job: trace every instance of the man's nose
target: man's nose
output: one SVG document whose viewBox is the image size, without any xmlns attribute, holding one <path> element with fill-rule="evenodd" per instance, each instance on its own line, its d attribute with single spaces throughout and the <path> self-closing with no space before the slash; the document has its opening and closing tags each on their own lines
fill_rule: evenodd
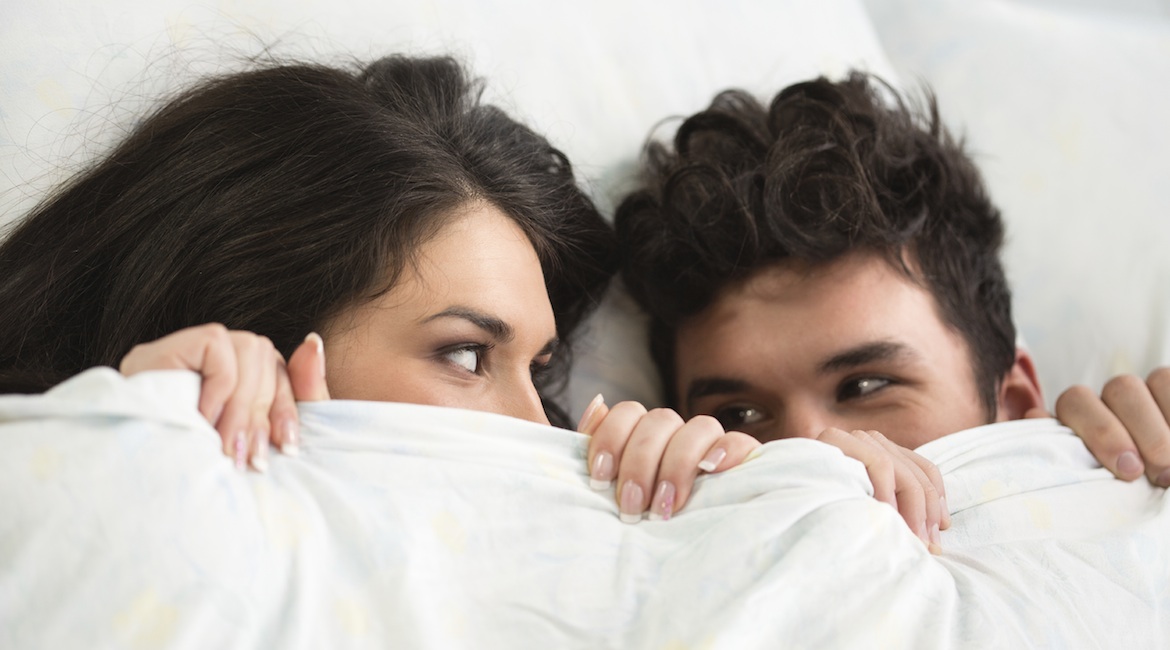
<svg viewBox="0 0 1170 650">
<path fill-rule="evenodd" d="M 831 425 L 830 419 L 824 409 L 814 404 L 797 402 L 799 403 L 790 403 L 785 406 L 781 420 L 780 438 L 816 438 L 822 432 Z"/>
</svg>

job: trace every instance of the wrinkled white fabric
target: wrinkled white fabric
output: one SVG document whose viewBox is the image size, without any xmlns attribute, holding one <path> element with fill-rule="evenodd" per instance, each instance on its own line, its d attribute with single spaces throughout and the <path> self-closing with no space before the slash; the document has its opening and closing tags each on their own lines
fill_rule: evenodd
<svg viewBox="0 0 1170 650">
<path fill-rule="evenodd" d="M 807 439 L 770 443 L 742 467 L 700 480 L 689 505 L 668 522 L 620 523 L 611 491 L 591 491 L 585 471 L 586 437 L 497 415 L 413 405 L 352 402 L 302 404 L 303 452 L 296 459 L 273 454 L 267 476 L 237 471 L 221 452 L 218 438 L 195 410 L 199 380 L 188 372 L 148 373 L 127 380 L 111 370 L 95 368 L 41 396 L 0 396 L 0 648 L 541 648 L 1012 647 L 1166 647 L 1170 637 L 1170 513 L 1164 490 L 1114 481 L 1092 461 L 1074 436 L 1050 419 L 993 425 L 953 435 L 921 449 L 944 470 L 955 523 L 940 557 L 930 556 L 891 508 L 874 500 L 863 467 L 830 447 Z"/>
</svg>

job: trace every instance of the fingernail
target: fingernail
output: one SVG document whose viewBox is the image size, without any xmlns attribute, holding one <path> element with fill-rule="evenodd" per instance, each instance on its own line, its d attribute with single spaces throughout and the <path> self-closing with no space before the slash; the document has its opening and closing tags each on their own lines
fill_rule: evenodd
<svg viewBox="0 0 1170 650">
<path fill-rule="evenodd" d="M 1157 486 L 1165 488 L 1170 487 L 1170 468 L 1162 471 L 1158 477 L 1156 483 Z"/>
<path fill-rule="evenodd" d="M 264 453 L 265 452 L 258 452 L 252 456 L 251 463 L 252 467 L 259 473 L 266 473 L 268 466 L 268 462 Z"/>
<path fill-rule="evenodd" d="M 609 452 L 601 451 L 595 457 L 590 472 L 590 485 L 593 490 L 604 490 L 610 487 L 614 478 L 613 473 L 613 457 Z"/>
<path fill-rule="evenodd" d="M 643 491 L 641 487 L 632 480 L 628 480 L 622 487 L 620 504 L 620 520 L 625 523 L 631 524 L 640 522 L 643 517 L 642 513 L 643 507 L 642 503 L 643 497 Z"/>
<path fill-rule="evenodd" d="M 246 466 L 246 436 L 242 431 L 236 435 L 234 445 L 234 459 L 237 469 L 244 470 Z"/>
<path fill-rule="evenodd" d="M 719 464 L 726 457 L 727 453 L 723 448 L 717 448 L 710 451 L 698 465 L 701 470 L 708 472 L 714 471 Z"/>
<path fill-rule="evenodd" d="M 291 420 L 284 422 L 284 434 L 283 441 L 281 445 L 281 451 L 284 455 L 294 457 L 299 455 L 299 427 L 296 421 Z"/>
<path fill-rule="evenodd" d="M 930 542 L 935 545 L 941 547 L 941 539 L 940 528 L 938 524 L 932 524 L 930 531 Z"/>
<path fill-rule="evenodd" d="M 306 337 L 305 341 L 311 341 L 316 348 L 319 364 L 320 376 L 325 377 L 325 361 L 323 345 L 323 340 L 319 334 L 315 332 L 310 332 Z"/>
<path fill-rule="evenodd" d="M 938 556 L 943 554 L 942 546 L 932 543 L 928 543 L 927 547 L 930 554 Z"/>
<path fill-rule="evenodd" d="M 1136 478 L 1142 474 L 1144 470 L 1143 464 L 1138 456 L 1133 451 L 1125 451 L 1118 457 L 1117 464 L 1117 471 L 1119 476 L 1124 479 L 1129 480 Z"/>
<path fill-rule="evenodd" d="M 598 393 L 591 401 L 583 413 L 577 426 L 577 431 L 583 433 L 590 432 L 594 423 L 593 420 L 598 411 L 600 406 L 604 401 L 603 395 Z"/>
<path fill-rule="evenodd" d="M 929 545 L 931 542 L 925 523 L 920 524 L 916 534 L 924 543 Z"/>
<path fill-rule="evenodd" d="M 676 492 L 675 486 L 671 482 L 663 480 L 659 482 L 651 507 L 650 513 L 648 517 L 650 520 L 661 521 L 669 520 L 672 516 Z"/>
</svg>

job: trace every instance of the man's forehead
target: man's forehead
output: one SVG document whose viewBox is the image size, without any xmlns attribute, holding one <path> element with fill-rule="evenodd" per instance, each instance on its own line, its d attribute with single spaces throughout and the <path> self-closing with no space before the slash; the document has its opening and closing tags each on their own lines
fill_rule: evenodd
<svg viewBox="0 0 1170 650">
<path fill-rule="evenodd" d="M 762 267 L 736 283 L 730 284 L 718 293 L 715 301 L 755 301 L 764 302 L 810 300 L 823 299 L 823 287 L 845 284 L 874 284 L 892 279 L 914 286 L 919 286 L 915 280 L 916 266 L 911 258 L 904 256 L 900 261 L 875 252 L 854 251 L 824 262 L 816 263 L 794 259 L 782 260 Z M 904 261 L 906 267 L 895 266 Z"/>
</svg>

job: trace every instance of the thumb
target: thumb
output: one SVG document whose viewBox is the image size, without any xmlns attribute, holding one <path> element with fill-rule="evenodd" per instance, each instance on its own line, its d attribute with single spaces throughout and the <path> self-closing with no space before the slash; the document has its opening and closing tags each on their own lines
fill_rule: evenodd
<svg viewBox="0 0 1170 650">
<path fill-rule="evenodd" d="M 287 364 L 288 373 L 294 396 L 297 401 L 321 401 L 330 399 L 325 377 L 325 362 L 323 340 L 316 332 L 311 332 L 290 357 Z"/>
</svg>

